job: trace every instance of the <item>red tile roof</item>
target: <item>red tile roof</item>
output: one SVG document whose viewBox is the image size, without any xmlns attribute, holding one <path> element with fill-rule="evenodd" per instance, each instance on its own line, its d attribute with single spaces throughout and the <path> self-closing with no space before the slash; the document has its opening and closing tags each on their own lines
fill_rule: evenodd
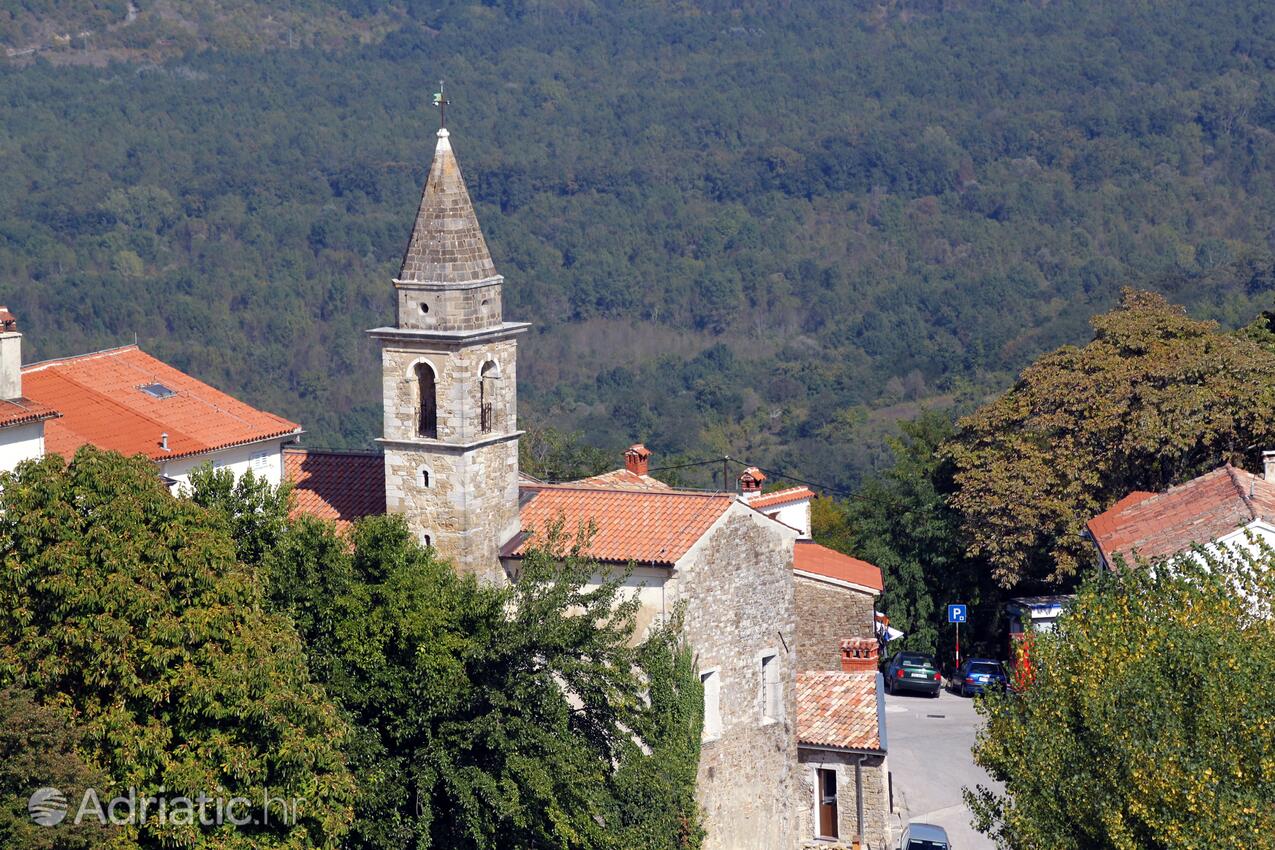
<svg viewBox="0 0 1275 850">
<path fill-rule="evenodd" d="M 806 671 L 797 675 L 797 736 L 800 744 L 855 750 L 881 750 L 876 671 L 849 672 L 841 671 Z"/>
<path fill-rule="evenodd" d="M 748 499 L 749 505 L 760 510 L 794 503 L 807 500 L 813 499 L 815 495 L 808 487 L 798 486 L 768 493 Z"/>
<path fill-rule="evenodd" d="M 339 528 L 348 528 L 357 518 L 386 514 L 384 458 L 380 453 L 323 451 L 291 448 L 284 451 L 285 475 L 293 484 L 295 497 L 293 515 L 309 515 L 336 522 Z"/>
<path fill-rule="evenodd" d="M 46 420 L 61 416 L 57 411 L 45 405 L 27 398 L 17 398 L 8 400 L 0 400 L 0 428 L 7 428 Z"/>
<path fill-rule="evenodd" d="M 621 468 L 587 478 L 565 483 L 560 486 L 570 486 L 592 488 L 666 491 L 674 489 L 667 484 L 649 475 L 643 475 L 635 473 L 625 468 Z"/>
<path fill-rule="evenodd" d="M 1150 559 L 1171 556 L 1196 544 L 1205 544 L 1231 533 L 1257 519 L 1275 523 L 1275 484 L 1241 469 L 1227 465 L 1158 494 L 1135 492 L 1122 499 L 1106 511 L 1090 520 L 1086 527 L 1108 565 L 1119 555 L 1132 562 L 1135 555 Z"/>
<path fill-rule="evenodd" d="M 880 569 L 871 563 L 849 556 L 810 541 L 798 540 L 794 548 L 794 569 L 800 571 L 869 588 L 880 593 L 883 589 L 883 579 Z"/>
<path fill-rule="evenodd" d="M 588 553 L 597 560 L 624 563 L 633 562 L 674 565 L 734 502 L 734 498 L 726 494 L 706 494 L 674 490 L 658 491 L 634 489 L 594 489 L 575 484 L 524 487 L 521 514 L 522 533 L 506 544 L 502 557 L 521 557 L 550 524 L 562 520 L 566 534 L 575 534 L 578 529 L 593 523 L 596 528 Z"/>
<path fill-rule="evenodd" d="M 133 345 L 94 354 L 32 364 L 23 369 L 23 387 L 29 397 L 61 412 L 63 417 L 50 422 L 46 428 L 46 451 L 69 456 L 86 443 L 128 455 L 143 454 L 155 460 L 167 460 L 299 433 L 300 427 L 286 419 L 258 410 L 154 358 Z M 174 394 L 163 399 L 142 391 L 141 386 L 160 385 Z M 168 452 L 161 448 L 161 434 L 168 434 Z"/>
</svg>

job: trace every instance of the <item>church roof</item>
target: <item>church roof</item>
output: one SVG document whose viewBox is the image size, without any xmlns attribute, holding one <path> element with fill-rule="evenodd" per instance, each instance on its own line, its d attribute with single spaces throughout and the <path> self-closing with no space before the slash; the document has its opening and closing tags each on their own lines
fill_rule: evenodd
<svg viewBox="0 0 1275 850">
<path fill-rule="evenodd" d="M 398 282 L 430 284 L 459 284 L 476 282 L 496 277 L 496 271 L 479 225 L 446 129 L 440 129 L 436 151 L 398 278 Z"/>
<path fill-rule="evenodd" d="M 347 528 L 358 518 L 386 514 L 385 470 L 383 454 L 371 452 L 327 451 L 290 447 L 284 451 L 285 476 L 293 485 L 294 500 L 293 515 L 309 515 L 332 521 L 341 529 Z"/>
<path fill-rule="evenodd" d="M 133 345 L 97 353 L 33 364 L 23 368 L 23 390 L 30 399 L 63 414 L 46 422 L 46 451 L 69 457 L 84 443 L 129 455 L 142 454 L 158 462 L 300 433 L 300 426 L 280 417 L 256 409 L 152 357 Z M 168 436 L 168 450 L 163 450 L 163 434 Z"/>
<path fill-rule="evenodd" d="M 580 528 L 595 528 L 586 553 L 600 561 L 624 563 L 633 562 L 673 566 L 736 501 L 728 494 L 664 490 L 618 489 L 592 488 L 576 485 L 523 486 L 521 514 L 522 532 L 505 545 L 502 557 L 522 557 L 553 523 L 562 521 L 564 534 L 575 535 Z"/>
</svg>

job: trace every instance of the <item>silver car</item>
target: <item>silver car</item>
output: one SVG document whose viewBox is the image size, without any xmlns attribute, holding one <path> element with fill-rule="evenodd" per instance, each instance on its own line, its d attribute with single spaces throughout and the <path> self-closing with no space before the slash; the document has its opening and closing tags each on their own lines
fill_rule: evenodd
<svg viewBox="0 0 1275 850">
<path fill-rule="evenodd" d="M 941 827 L 929 824 L 912 822 L 905 828 L 899 846 L 900 850 L 951 850 L 951 845 L 945 830 Z"/>
</svg>

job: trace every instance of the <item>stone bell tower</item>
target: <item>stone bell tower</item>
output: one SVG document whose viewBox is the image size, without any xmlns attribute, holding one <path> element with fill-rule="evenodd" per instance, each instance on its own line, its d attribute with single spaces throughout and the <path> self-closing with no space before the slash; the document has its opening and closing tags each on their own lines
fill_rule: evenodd
<svg viewBox="0 0 1275 850">
<path fill-rule="evenodd" d="M 518 437 L 516 414 L 516 337 L 530 325 L 503 321 L 501 299 L 503 278 L 496 273 L 445 128 L 439 130 L 434 158 L 399 275 L 393 282 L 397 296 L 396 325 L 368 331 L 382 346 L 384 426 L 387 510 L 405 515 L 412 531 L 460 570 L 493 581 L 505 580 L 498 556 L 501 545 L 519 532 Z"/>
</svg>

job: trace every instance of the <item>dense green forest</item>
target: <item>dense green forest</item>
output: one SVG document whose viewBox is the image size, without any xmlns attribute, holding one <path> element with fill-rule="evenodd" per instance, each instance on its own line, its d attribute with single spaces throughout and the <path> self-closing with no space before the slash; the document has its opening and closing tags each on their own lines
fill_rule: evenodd
<svg viewBox="0 0 1275 850">
<path fill-rule="evenodd" d="M 0 24 L 0 158 L 0 299 L 21 314 L 33 356 L 53 356 L 130 342 L 308 427 L 310 444 L 362 445 L 379 431 L 378 362 L 362 332 L 391 316 L 391 286 L 433 146 L 435 79 L 446 77 L 454 142 L 506 287 L 506 315 L 537 323 L 521 350 L 523 417 L 581 433 L 585 442 L 611 449 L 642 438 L 668 463 L 722 452 L 849 489 L 891 457 L 884 440 L 896 421 L 930 408 L 970 410 L 1041 352 L 1089 337 L 1088 317 L 1111 307 L 1126 282 L 1161 291 L 1197 316 L 1236 326 L 1271 305 L 1275 167 L 1275 8 L 1252 0 L 1224 4 L 1123 2 L 677 3 L 570 0 L 385 4 L 377 0 L 288 4 L 287 18 L 266 3 L 181 0 L 136 4 L 3 0 Z M 43 32 L 73 35 L 28 54 Z"/>
</svg>

